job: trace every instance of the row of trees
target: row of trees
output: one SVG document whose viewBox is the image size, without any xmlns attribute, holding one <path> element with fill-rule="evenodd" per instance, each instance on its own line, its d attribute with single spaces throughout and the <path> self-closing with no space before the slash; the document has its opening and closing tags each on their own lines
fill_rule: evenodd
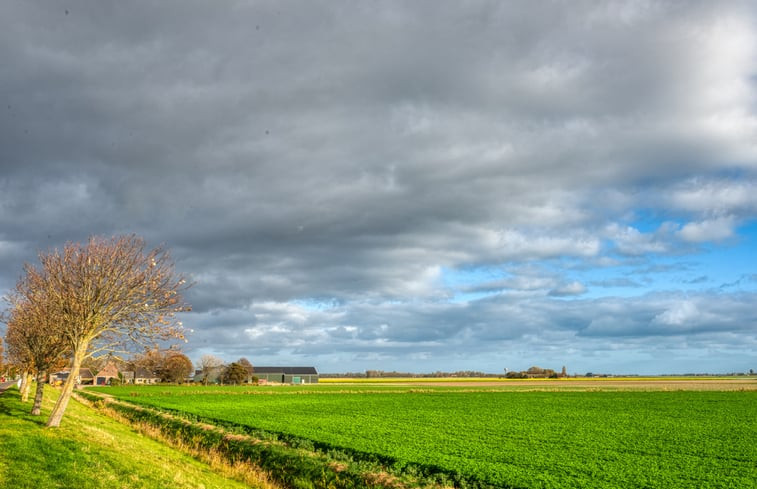
<svg viewBox="0 0 757 489">
<path fill-rule="evenodd" d="M 139 369 L 143 369 L 156 375 L 162 382 L 183 383 L 193 372 L 193 365 L 190 359 L 186 355 L 175 349 L 162 350 L 156 349 L 150 349 L 141 354 L 137 355 L 120 365 L 120 370 L 138 371 Z"/>
<path fill-rule="evenodd" d="M 325 377 L 370 378 L 436 378 L 459 377 L 498 377 L 498 374 L 489 374 L 478 371 L 461 371 L 449 372 L 437 371 L 430 373 L 422 373 L 376 370 L 367 370 L 364 372 L 353 372 L 321 375 Z"/>
<path fill-rule="evenodd" d="M 82 368 L 88 368 L 93 374 L 100 371 L 109 364 L 113 364 L 121 373 L 146 371 L 158 378 L 161 382 L 182 383 L 193 374 L 193 365 L 190 359 L 176 347 L 165 349 L 149 348 L 126 359 L 109 354 L 86 359 L 82 364 Z"/>
<path fill-rule="evenodd" d="M 257 381 L 254 375 L 254 368 L 247 358 L 241 358 L 235 362 L 226 364 L 220 359 L 212 355 L 203 355 L 199 363 L 199 377 L 194 378 L 206 385 L 210 383 L 217 383 L 237 385 L 253 381 Z"/>
<path fill-rule="evenodd" d="M 509 371 L 506 375 L 507 378 L 562 378 L 567 377 L 566 367 L 562 366 L 562 371 L 558 374 L 554 369 L 546 369 L 536 366 L 531 366 L 528 370 L 522 371 Z"/>
<path fill-rule="evenodd" d="M 91 237 L 86 244 L 68 243 L 61 249 L 39 254 L 39 265 L 26 264 L 14 289 L 5 297 L 8 307 L 2 318 L 7 325 L 5 341 L 8 358 L 18 367 L 22 375 L 22 398 L 34 374 L 41 381 L 51 369 L 67 364 L 69 375 L 47 422 L 47 426 L 59 427 L 83 362 L 106 353 L 133 351 L 135 345 L 150 346 L 161 340 L 184 339 L 184 329 L 176 314 L 191 309 L 181 296 L 188 285 L 184 278 L 176 272 L 167 250 L 163 246 L 148 251 L 142 238 L 131 235 L 109 238 Z M 38 415 L 43 393 L 39 381 L 32 413 Z"/>
</svg>

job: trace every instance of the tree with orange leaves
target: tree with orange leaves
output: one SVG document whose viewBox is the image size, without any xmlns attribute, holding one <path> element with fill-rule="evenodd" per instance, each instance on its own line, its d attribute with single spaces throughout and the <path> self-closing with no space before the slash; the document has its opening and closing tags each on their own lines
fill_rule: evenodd
<svg viewBox="0 0 757 489">
<path fill-rule="evenodd" d="M 193 365 L 191 361 L 187 356 L 180 352 L 172 352 L 167 355 L 161 370 L 161 380 L 165 382 L 184 383 L 188 377 L 193 373 Z"/>
<path fill-rule="evenodd" d="M 105 351 L 120 351 L 125 349 L 127 343 L 149 344 L 159 340 L 184 339 L 184 330 L 175 313 L 191 310 L 180 295 L 188 286 L 182 275 L 177 275 L 167 250 L 161 247 L 147 251 L 143 239 L 132 235 L 111 238 L 93 237 L 85 244 L 73 243 L 66 244 L 63 249 L 40 254 L 40 267 L 25 266 L 26 278 L 34 296 L 43 300 L 50 315 L 58 321 L 61 336 L 71 355 L 70 372 L 47 423 L 49 427 L 59 426 L 67 406 L 83 360 Z"/>
<path fill-rule="evenodd" d="M 11 307 L 9 312 L 3 320 L 7 323 L 6 342 L 12 355 L 20 363 L 27 366 L 30 371 L 36 372 L 37 378 L 37 386 L 31 415 L 40 415 L 45 379 L 49 370 L 61 362 L 66 351 L 67 347 L 60 334 L 59 325 L 55 318 L 45 307 L 49 304 L 36 295 L 28 287 L 28 283 L 22 279 L 17 284 L 15 290 L 7 299 Z M 28 378 L 24 384 L 28 394 Z"/>
</svg>

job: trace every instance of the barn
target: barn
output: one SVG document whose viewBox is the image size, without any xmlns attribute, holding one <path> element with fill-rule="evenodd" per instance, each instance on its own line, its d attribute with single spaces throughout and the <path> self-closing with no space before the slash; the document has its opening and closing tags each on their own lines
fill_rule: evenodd
<svg viewBox="0 0 757 489">
<path fill-rule="evenodd" d="M 257 377 L 260 381 L 290 384 L 295 384 L 318 383 L 319 375 L 314 367 L 286 367 L 264 366 L 254 366 L 254 370 L 253 375 Z"/>
<path fill-rule="evenodd" d="M 95 385 L 109 385 L 112 378 L 118 378 L 118 370 L 114 363 L 109 363 L 94 376 L 94 381 Z"/>
</svg>

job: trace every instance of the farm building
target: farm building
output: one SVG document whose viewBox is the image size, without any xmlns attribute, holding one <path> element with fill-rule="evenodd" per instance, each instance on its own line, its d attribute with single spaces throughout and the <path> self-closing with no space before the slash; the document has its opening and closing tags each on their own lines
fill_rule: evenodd
<svg viewBox="0 0 757 489">
<path fill-rule="evenodd" d="M 118 378 L 118 370 L 114 363 L 108 363 L 105 367 L 96 374 L 95 379 L 95 385 L 109 385 L 112 378 Z"/>
<path fill-rule="evenodd" d="M 154 384 L 160 382 L 160 378 L 156 375 L 145 368 L 140 367 L 133 371 L 122 371 L 123 379 L 124 384 Z"/>
<path fill-rule="evenodd" d="M 254 366 L 254 370 L 253 375 L 257 377 L 260 381 L 269 382 L 297 384 L 312 383 L 318 383 L 319 374 L 314 367 L 282 367 L 260 366 Z"/>
<path fill-rule="evenodd" d="M 94 378 L 93 374 L 89 368 L 81 368 L 79 372 L 79 379 L 78 384 L 93 384 Z"/>
<path fill-rule="evenodd" d="M 77 377 L 77 384 L 93 384 L 94 378 L 93 374 L 89 368 L 81 368 Z M 49 383 L 53 385 L 57 385 L 61 384 L 66 381 L 69 375 L 70 371 L 69 369 L 65 369 L 65 370 L 54 373 L 49 376 Z"/>
</svg>

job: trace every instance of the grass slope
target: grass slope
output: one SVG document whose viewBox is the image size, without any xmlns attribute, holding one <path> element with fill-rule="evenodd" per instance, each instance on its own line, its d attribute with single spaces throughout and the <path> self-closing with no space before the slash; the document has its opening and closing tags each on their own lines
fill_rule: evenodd
<svg viewBox="0 0 757 489">
<path fill-rule="evenodd" d="M 16 387 L 0 395 L 0 489 L 24 489 L 75 488 L 80 489 L 119 488 L 235 489 L 249 487 L 215 473 L 206 465 L 162 444 L 145 437 L 75 401 L 70 402 L 61 427 L 56 429 L 45 428 L 44 424 L 57 394 L 53 389 L 48 388 L 41 418 L 28 415 L 31 403 L 21 403 Z"/>
</svg>

